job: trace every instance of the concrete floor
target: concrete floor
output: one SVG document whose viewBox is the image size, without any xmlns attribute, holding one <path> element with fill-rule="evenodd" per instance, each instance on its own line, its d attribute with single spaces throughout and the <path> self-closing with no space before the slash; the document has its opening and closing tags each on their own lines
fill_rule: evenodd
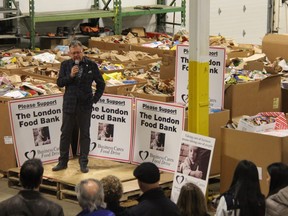
<svg viewBox="0 0 288 216">
<path fill-rule="evenodd" d="M 78 214 L 81 210 L 81 207 L 75 202 L 74 202 L 67 200 L 58 200 L 55 196 L 47 194 L 43 194 L 44 196 L 45 197 L 50 200 L 61 205 L 64 211 L 64 215 L 67 216 L 74 216 Z M 8 187 L 8 179 L 5 177 L 1 177 L 0 175 L 0 202 L 9 198 L 13 196 L 19 192 L 19 189 L 17 188 L 12 188 Z"/>
</svg>

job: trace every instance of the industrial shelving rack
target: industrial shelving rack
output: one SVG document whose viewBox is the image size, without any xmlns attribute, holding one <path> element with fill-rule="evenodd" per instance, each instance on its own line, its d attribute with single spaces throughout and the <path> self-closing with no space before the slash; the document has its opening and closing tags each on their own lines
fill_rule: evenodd
<svg viewBox="0 0 288 216">
<path fill-rule="evenodd" d="M 30 45 L 33 50 L 35 47 L 35 24 L 42 22 L 60 21 L 71 20 L 91 19 L 100 18 L 114 18 L 114 30 L 115 34 L 121 34 L 122 28 L 122 18 L 125 17 L 130 16 L 151 15 L 155 14 L 157 17 L 157 26 L 169 24 L 177 25 L 181 25 L 185 26 L 186 6 L 186 0 L 181 0 L 181 5 L 177 6 L 176 4 L 176 0 L 172 0 L 170 4 L 166 4 L 167 0 L 157 0 L 157 5 L 150 5 L 142 9 L 137 9 L 134 7 L 122 7 L 122 0 L 102 0 L 104 7 L 102 8 L 99 7 L 99 0 L 94 0 L 94 5 L 92 5 L 90 9 L 84 10 L 77 10 L 50 12 L 43 12 L 37 13 L 35 10 L 35 0 L 29 0 L 29 13 L 25 16 L 29 18 L 30 28 Z M 166 13 L 174 13 L 179 11 L 181 14 L 181 23 L 166 22 Z M 109 8 L 109 4 L 113 2 L 113 7 Z M 8 4 L 13 0 L 7 0 Z"/>
</svg>

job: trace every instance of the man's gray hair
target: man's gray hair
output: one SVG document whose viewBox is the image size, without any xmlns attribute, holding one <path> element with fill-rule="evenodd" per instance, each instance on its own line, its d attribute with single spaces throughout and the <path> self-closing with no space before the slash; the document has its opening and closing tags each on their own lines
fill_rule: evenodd
<svg viewBox="0 0 288 216">
<path fill-rule="evenodd" d="M 70 47 L 74 47 L 78 46 L 82 47 L 82 43 L 78 40 L 72 40 L 69 45 L 69 49 Z"/>
<path fill-rule="evenodd" d="M 88 210 L 91 212 L 95 211 L 96 210 L 100 207 L 105 208 L 106 206 L 105 202 L 104 201 L 104 192 L 103 187 L 100 181 L 96 179 L 90 178 L 89 179 L 83 180 L 78 184 L 76 185 L 75 189 L 77 196 L 78 201 L 83 210 Z M 98 190 L 96 191 L 97 192 L 92 194 L 91 192 L 87 191 L 86 184 L 93 182 L 98 185 Z"/>
</svg>

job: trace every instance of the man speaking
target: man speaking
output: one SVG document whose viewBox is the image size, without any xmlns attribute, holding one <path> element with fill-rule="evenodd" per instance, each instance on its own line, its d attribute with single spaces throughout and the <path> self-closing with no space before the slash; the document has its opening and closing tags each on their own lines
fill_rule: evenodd
<svg viewBox="0 0 288 216">
<path fill-rule="evenodd" d="M 57 85 L 60 87 L 65 87 L 65 92 L 63 98 L 63 117 L 61 129 L 60 146 L 60 156 L 58 160 L 58 164 L 51 169 L 55 171 L 66 169 L 69 158 L 69 149 L 72 137 L 74 126 L 77 122 L 80 130 L 80 154 L 79 163 L 81 172 L 86 173 L 90 171 L 87 166 L 90 143 L 90 130 L 92 107 L 93 103 L 97 103 L 104 91 L 105 87 L 105 83 L 96 63 L 83 56 L 83 49 L 80 41 L 74 40 L 69 44 L 69 52 L 71 59 L 62 62 L 61 65 L 59 75 L 57 81 Z M 96 84 L 96 90 L 93 95 L 92 86 L 94 80 Z"/>
</svg>

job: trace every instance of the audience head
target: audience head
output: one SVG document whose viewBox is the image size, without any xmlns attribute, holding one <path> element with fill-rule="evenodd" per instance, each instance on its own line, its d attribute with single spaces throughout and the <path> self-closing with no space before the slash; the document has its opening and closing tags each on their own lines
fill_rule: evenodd
<svg viewBox="0 0 288 216">
<path fill-rule="evenodd" d="M 232 182 L 231 187 L 234 187 L 240 185 L 244 185 L 242 186 L 248 188 L 250 187 L 260 189 L 259 180 L 259 176 L 257 168 L 255 164 L 251 161 L 245 160 L 243 160 L 239 162 L 235 169 Z"/>
<path fill-rule="evenodd" d="M 235 170 L 232 182 L 230 187 L 228 191 L 234 196 L 235 202 L 239 204 L 241 215 L 253 215 L 253 214 L 257 215 L 255 212 L 259 211 L 260 207 L 265 205 L 265 197 L 261 192 L 258 171 L 256 165 L 251 161 L 245 160 L 241 160 L 238 164 Z"/>
<path fill-rule="evenodd" d="M 109 175 L 103 178 L 102 178 L 100 182 L 102 183 L 104 191 L 104 200 L 107 204 L 114 203 L 118 203 L 122 196 L 123 192 L 123 187 L 121 182 L 120 179 L 115 176 L 111 175 Z"/>
<path fill-rule="evenodd" d="M 207 213 L 207 207 L 205 198 L 203 193 L 199 187 L 191 182 L 189 182 L 182 186 L 182 187 L 178 198 L 177 205 L 179 209 L 182 216 L 205 216 Z"/>
<path fill-rule="evenodd" d="M 269 185 L 269 191 L 268 196 L 272 195 L 276 193 L 283 188 L 287 186 L 288 186 L 288 166 L 285 164 L 280 162 L 276 162 L 271 164 L 267 167 L 267 172 L 268 176 L 267 180 Z"/>
<path fill-rule="evenodd" d="M 24 162 L 20 170 L 20 181 L 24 189 L 35 189 L 39 187 L 42 181 L 43 172 L 44 172 L 43 166 L 41 160 L 39 159 L 33 158 L 35 159 L 30 159 Z"/>
<path fill-rule="evenodd" d="M 159 169 L 154 163 L 150 162 L 144 162 L 135 168 L 135 169 L 133 173 L 136 178 L 137 178 L 140 189 L 144 192 L 150 189 L 157 187 L 159 187 L 160 173 Z"/>
<path fill-rule="evenodd" d="M 91 178 L 90 179 L 82 180 L 78 185 L 77 184 L 75 189 L 77 196 L 78 201 L 83 210 L 88 210 L 91 212 L 98 209 L 98 207 L 102 207 L 104 208 L 106 207 L 104 201 L 104 193 L 102 185 L 99 180 L 98 180 Z"/>
</svg>

